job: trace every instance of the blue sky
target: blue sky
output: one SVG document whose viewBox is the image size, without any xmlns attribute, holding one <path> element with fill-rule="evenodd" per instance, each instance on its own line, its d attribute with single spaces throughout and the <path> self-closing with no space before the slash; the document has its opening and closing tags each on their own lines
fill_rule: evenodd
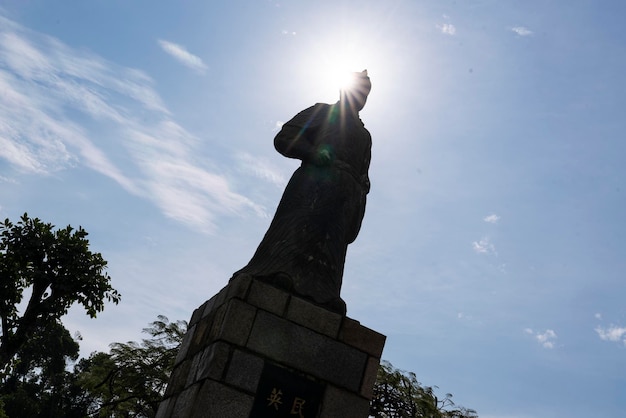
<svg viewBox="0 0 626 418">
<path fill-rule="evenodd" d="M 92 249 L 102 253 L 123 300 L 92 320 L 76 309 L 63 322 L 83 335 L 82 353 L 106 349 L 109 342 L 141 339 L 140 330 L 162 313 L 172 319 L 189 319 L 192 311 L 226 284 L 232 273 L 247 263 L 268 226 L 287 180 L 299 163 L 276 154 L 271 141 L 282 123 L 309 105 L 338 99 L 332 76 L 335 69 L 368 70 L 374 87 L 361 117 L 373 136 L 372 187 L 360 237 L 349 247 L 342 294 L 348 305 L 348 315 L 388 336 L 384 357 L 399 368 L 414 371 L 422 382 L 452 393 L 458 404 L 475 408 L 483 418 L 623 417 L 626 410 L 625 184 L 626 32 L 623 21 L 626 4 L 618 1 L 372 1 L 366 0 L 183 2 L 122 1 L 0 1 L 0 217 L 15 220 L 24 212 L 60 226 L 81 224 L 90 234 Z"/>
</svg>

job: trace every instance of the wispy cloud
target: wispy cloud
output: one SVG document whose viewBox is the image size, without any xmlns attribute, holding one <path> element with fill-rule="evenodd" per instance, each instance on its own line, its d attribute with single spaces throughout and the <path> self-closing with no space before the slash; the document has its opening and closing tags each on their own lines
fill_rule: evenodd
<svg viewBox="0 0 626 418">
<path fill-rule="evenodd" d="M 527 28 L 523 26 L 516 26 L 509 29 L 517 34 L 517 35 L 522 36 L 529 36 L 533 34 L 533 32 Z"/>
<path fill-rule="evenodd" d="M 622 327 L 614 325 L 610 325 L 609 327 L 596 327 L 595 330 L 601 339 L 605 341 L 617 342 L 621 342 L 626 346 L 626 327 Z"/>
<path fill-rule="evenodd" d="M 16 180 L 12 178 L 8 178 L 0 175 L 0 182 L 3 182 L 17 184 L 17 182 Z M 1 205 L 0 208 L 1 210 Z"/>
<path fill-rule="evenodd" d="M 549 349 L 554 349 L 556 341 L 558 337 L 555 331 L 551 329 L 548 329 L 543 332 L 534 331 L 530 328 L 527 328 L 523 331 L 527 334 L 531 336 L 543 347 Z"/>
<path fill-rule="evenodd" d="M 178 44 L 168 41 L 159 39 L 158 43 L 163 50 L 182 64 L 196 71 L 201 74 L 204 74 L 208 68 L 201 58 L 187 51 L 186 48 Z"/>
<path fill-rule="evenodd" d="M 196 159 L 196 146 L 200 141 L 175 121 L 157 93 L 149 76 L 140 71 L 119 66 L 91 53 L 75 50 L 55 39 L 29 30 L 0 15 L 0 138 L 0 158 L 9 163 L 4 170 L 45 175 L 81 164 L 112 179 L 127 191 L 152 201 L 166 215 L 195 228 L 210 231 L 214 228 L 216 215 L 237 214 L 250 210 L 263 215 L 263 208 L 232 190 L 225 175 L 204 168 L 210 163 Z M 5 178 L 11 174 L 5 171 L 0 174 Z"/>
<path fill-rule="evenodd" d="M 281 188 L 283 188 L 287 182 L 286 178 L 282 173 L 282 172 L 267 161 L 261 158 L 259 158 L 247 153 L 240 153 L 237 157 L 239 167 L 241 171 L 249 173 L 256 177 L 269 182 Z"/>
<path fill-rule="evenodd" d="M 500 219 L 500 217 L 499 216 L 495 214 L 491 214 L 482 219 L 488 223 L 496 224 Z"/>
<path fill-rule="evenodd" d="M 479 254 L 492 254 L 497 255 L 496 249 L 494 245 L 490 241 L 489 237 L 485 237 L 480 240 L 472 242 L 472 247 L 475 252 Z"/>
<path fill-rule="evenodd" d="M 452 24 L 448 23 L 444 23 L 442 24 L 438 24 L 437 27 L 442 33 L 448 35 L 452 36 L 456 34 L 456 27 Z"/>
</svg>

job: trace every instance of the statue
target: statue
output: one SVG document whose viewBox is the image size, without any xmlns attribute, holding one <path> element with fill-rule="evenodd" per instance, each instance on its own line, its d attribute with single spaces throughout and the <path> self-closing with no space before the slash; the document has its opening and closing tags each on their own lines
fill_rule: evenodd
<svg viewBox="0 0 626 418">
<path fill-rule="evenodd" d="M 360 229 L 370 185 L 368 175 L 371 153 L 371 137 L 359 117 L 359 112 L 364 106 L 372 85 L 366 71 L 353 74 L 354 83 L 340 91 L 340 100 L 332 105 L 319 103 L 299 113 L 284 125 L 273 141 L 276 148 L 283 156 L 302 160 L 302 164 L 293 174 L 285 190 L 270 226 L 250 262 L 233 276 L 245 274 L 282 288 L 345 316 L 346 304 L 340 297 L 340 292 L 347 246 L 355 240 Z"/>
</svg>

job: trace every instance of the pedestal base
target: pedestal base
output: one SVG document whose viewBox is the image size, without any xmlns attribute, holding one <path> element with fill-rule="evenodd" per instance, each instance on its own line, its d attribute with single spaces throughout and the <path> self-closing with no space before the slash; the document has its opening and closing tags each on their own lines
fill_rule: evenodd
<svg viewBox="0 0 626 418">
<path fill-rule="evenodd" d="M 362 326 L 355 320 L 334 313 L 265 283 L 246 277 L 238 277 L 193 313 L 162 403 L 159 408 L 156 418 L 259 418 L 264 417 L 317 418 L 367 418 L 378 366 L 386 337 Z"/>
</svg>

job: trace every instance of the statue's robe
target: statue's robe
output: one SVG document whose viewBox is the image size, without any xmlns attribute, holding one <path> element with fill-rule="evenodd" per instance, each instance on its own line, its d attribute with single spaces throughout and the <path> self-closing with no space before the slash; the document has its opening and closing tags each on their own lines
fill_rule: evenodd
<svg viewBox="0 0 626 418">
<path fill-rule="evenodd" d="M 246 274 L 289 289 L 293 292 L 345 315 L 345 303 L 339 298 L 347 247 L 355 239 L 359 231 L 365 210 L 366 196 L 369 191 L 368 171 L 371 155 L 371 137 L 356 113 L 351 111 L 339 102 L 333 105 L 319 103 L 301 112 L 285 124 L 274 140 L 276 149 L 285 156 L 302 160 L 302 164 L 293 174 L 286 188 L 270 226 L 249 264 L 235 274 Z"/>
</svg>

